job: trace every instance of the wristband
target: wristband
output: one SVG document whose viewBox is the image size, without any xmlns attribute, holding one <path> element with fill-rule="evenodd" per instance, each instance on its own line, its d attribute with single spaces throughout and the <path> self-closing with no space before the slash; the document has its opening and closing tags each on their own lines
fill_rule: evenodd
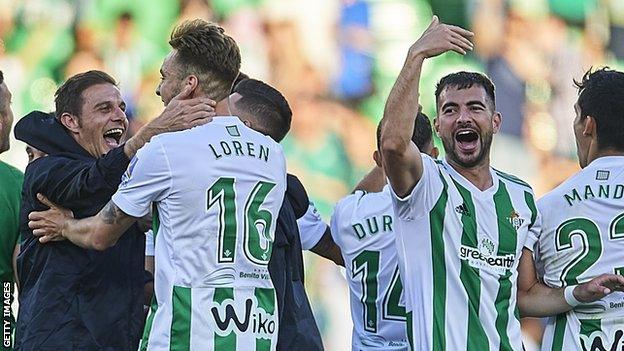
<svg viewBox="0 0 624 351">
<path fill-rule="evenodd" d="M 573 292 L 576 287 L 576 285 L 571 285 L 573 286 L 569 286 L 565 287 L 564 292 L 564 297 L 567 304 L 573 307 L 577 306 L 582 303 L 581 301 L 577 300 L 573 293 Z"/>
</svg>

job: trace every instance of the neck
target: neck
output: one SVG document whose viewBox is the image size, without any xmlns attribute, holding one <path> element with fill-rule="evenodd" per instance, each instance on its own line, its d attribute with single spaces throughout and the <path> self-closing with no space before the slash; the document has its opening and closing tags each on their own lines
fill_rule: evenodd
<svg viewBox="0 0 624 351">
<path fill-rule="evenodd" d="M 493 185 L 493 181 L 490 170 L 489 160 L 485 160 L 479 164 L 475 166 L 467 168 L 460 165 L 455 162 L 447 157 L 446 159 L 449 165 L 481 191 L 485 190 L 489 188 Z"/>
<path fill-rule="evenodd" d="M 588 160 L 588 164 L 599 158 L 603 157 L 614 156 L 624 156 L 624 151 L 617 150 L 613 149 L 608 149 L 604 150 L 600 150 L 593 154 Z"/>
<path fill-rule="evenodd" d="M 232 114 L 229 108 L 228 107 L 228 98 L 224 98 L 226 99 L 223 99 L 218 102 L 217 103 L 215 107 L 215 112 L 217 116 L 228 116 Z"/>
</svg>

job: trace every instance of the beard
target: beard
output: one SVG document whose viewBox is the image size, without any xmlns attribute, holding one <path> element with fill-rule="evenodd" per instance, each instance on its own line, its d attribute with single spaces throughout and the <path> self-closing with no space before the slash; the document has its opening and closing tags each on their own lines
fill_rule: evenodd
<svg viewBox="0 0 624 351">
<path fill-rule="evenodd" d="M 456 164 L 464 168 L 472 168 L 482 163 L 486 157 L 489 157 L 489 152 L 493 138 L 493 131 L 488 131 L 479 136 L 479 148 L 476 155 L 465 156 L 457 153 L 456 150 L 456 144 L 457 142 L 453 136 L 449 138 L 443 138 L 442 141 L 447 157 Z"/>
</svg>

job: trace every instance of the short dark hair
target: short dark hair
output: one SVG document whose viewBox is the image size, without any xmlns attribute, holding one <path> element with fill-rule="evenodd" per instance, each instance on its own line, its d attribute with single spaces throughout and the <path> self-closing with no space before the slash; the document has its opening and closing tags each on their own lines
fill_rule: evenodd
<svg viewBox="0 0 624 351">
<path fill-rule="evenodd" d="M 573 80 L 578 89 L 578 105 L 580 109 L 580 117 L 584 119 L 588 116 L 592 116 L 596 121 L 598 149 L 614 149 L 620 151 L 624 151 L 624 72 L 609 69 L 608 67 L 604 67 L 595 71 L 589 70 L 585 73 L 581 81 Z"/>
<path fill-rule="evenodd" d="M 436 101 L 436 106 L 437 106 L 441 92 L 448 86 L 454 87 L 459 90 L 471 88 L 475 84 L 483 87 L 490 100 L 492 109 L 495 109 L 495 87 L 491 80 L 482 73 L 461 71 L 460 72 L 452 73 L 445 76 L 440 80 L 436 87 L 435 93 Z"/>
<path fill-rule="evenodd" d="M 230 94 L 236 92 L 236 87 L 240 82 L 251 78 L 246 74 L 240 71 L 236 78 L 233 85 L 232 84 L 232 89 L 230 93 Z"/>
<path fill-rule="evenodd" d="M 81 118 L 82 106 L 84 102 L 82 94 L 83 92 L 92 86 L 102 84 L 110 84 L 117 86 L 115 79 L 105 72 L 96 70 L 89 71 L 77 74 L 71 77 L 58 88 L 55 93 L 55 106 L 56 110 L 55 115 L 58 120 L 63 113 L 68 113 Z"/>
<path fill-rule="evenodd" d="M 415 121 L 412 135 L 411 139 L 421 152 L 425 152 L 426 149 L 430 142 L 432 141 L 433 133 L 430 120 L 428 116 L 422 112 L 418 112 Z M 380 149 L 381 141 L 381 136 L 382 124 L 381 121 L 378 125 L 376 133 L 378 151 Z"/>
<path fill-rule="evenodd" d="M 0 69 L 0 86 L 4 81 L 4 76 L 2 71 Z"/>
<path fill-rule="evenodd" d="M 264 134 L 268 135 L 279 143 L 285 137 L 289 130 L 292 118 L 292 111 L 286 99 L 278 90 L 267 84 L 259 80 L 247 78 L 242 80 L 235 86 L 234 91 L 242 96 L 235 104 L 236 107 L 257 118 L 257 122 L 260 124 L 257 129 Z"/>
<path fill-rule="evenodd" d="M 183 22 L 173 30 L 169 43 L 173 49 L 177 51 L 176 59 L 183 71 L 179 72 L 184 75 L 193 74 L 198 76 L 200 86 L 204 92 L 212 92 L 216 95 L 212 99 L 220 100 L 229 95 L 231 87 L 238 74 L 241 64 L 241 57 L 239 49 L 236 43 L 230 36 L 226 35 L 223 28 L 215 24 L 198 19 Z"/>
</svg>

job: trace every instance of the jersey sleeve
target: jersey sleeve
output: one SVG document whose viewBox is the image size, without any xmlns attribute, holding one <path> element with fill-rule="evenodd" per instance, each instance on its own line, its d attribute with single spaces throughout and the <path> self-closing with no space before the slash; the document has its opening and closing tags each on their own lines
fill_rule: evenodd
<svg viewBox="0 0 624 351">
<path fill-rule="evenodd" d="M 301 240 L 302 249 L 309 250 L 313 248 L 320 240 L 326 231 L 328 226 L 322 219 L 313 202 L 310 201 L 306 212 L 301 218 L 297 219 L 297 223 Z"/>
<path fill-rule="evenodd" d="M 141 217 L 149 213 L 152 202 L 156 202 L 161 200 L 167 196 L 171 188 L 171 171 L 168 159 L 163 146 L 159 138 L 153 138 L 151 142 L 138 151 L 128 167 L 122 178 L 122 181 L 117 192 L 113 195 L 112 200 L 124 213 L 134 217 Z"/>
<path fill-rule="evenodd" d="M 361 201 L 366 192 L 361 190 L 357 190 L 352 194 L 348 195 L 339 201 L 334 208 L 330 223 L 331 235 L 335 243 L 343 250 L 344 244 L 342 240 L 345 229 L 351 227 L 351 223 L 344 223 L 345 217 L 348 222 L 352 217 L 353 206 L 360 201 Z"/>
<path fill-rule="evenodd" d="M 155 256 L 155 245 L 153 232 L 152 228 L 145 233 L 145 256 Z"/>
<path fill-rule="evenodd" d="M 541 212 L 539 209 L 540 205 L 536 206 L 532 195 L 527 201 L 532 213 L 531 218 L 531 222 L 529 226 L 527 236 L 525 242 L 524 247 L 534 252 L 534 254 L 537 254 L 536 247 L 541 235 L 541 231 L 544 226 L 542 220 Z M 539 255 L 535 255 L 535 259 L 537 260 Z"/>
<path fill-rule="evenodd" d="M 423 165 L 423 173 L 420 179 L 409 194 L 405 197 L 401 197 L 396 194 L 390 182 L 390 190 L 392 195 L 392 199 L 395 210 L 395 215 L 404 220 L 410 220 L 416 217 L 422 216 L 428 213 L 433 206 L 444 186 L 441 179 L 439 168 L 435 161 L 429 156 L 421 153 Z"/>
<path fill-rule="evenodd" d="M 330 229 L 331 235 L 335 243 L 342 249 L 341 241 L 339 240 L 340 238 L 340 215 L 341 205 L 342 201 L 339 201 L 336 205 L 332 214 L 330 221 Z"/>
</svg>

